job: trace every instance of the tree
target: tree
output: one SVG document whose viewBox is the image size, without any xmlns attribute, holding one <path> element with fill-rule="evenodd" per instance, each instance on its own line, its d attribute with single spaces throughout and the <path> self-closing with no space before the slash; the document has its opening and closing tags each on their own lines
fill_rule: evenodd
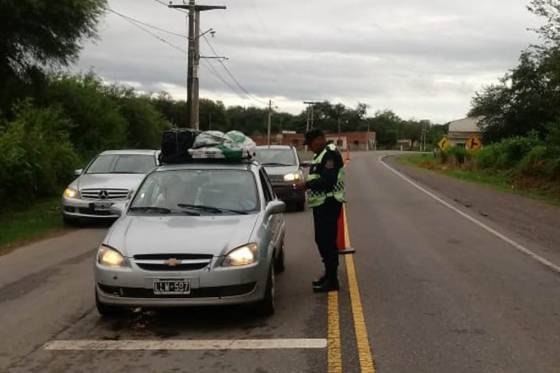
<svg viewBox="0 0 560 373">
<path fill-rule="evenodd" d="M 486 87 L 473 98 L 471 110 L 469 114 L 473 116 L 484 116 L 482 123 L 483 136 L 486 142 L 495 142 L 505 138 L 517 136 L 526 136 L 530 133 L 535 132 L 542 138 L 546 137 L 550 127 L 550 123 L 558 122 L 560 118 L 560 3 L 556 0 L 531 0 L 528 10 L 545 19 L 545 25 L 535 30 L 542 40 L 542 44 L 532 46 L 522 53 L 519 60 L 519 65 L 504 76 L 498 84 Z"/>
<path fill-rule="evenodd" d="M 106 0 L 66 0 L 48 1 L 26 0 L 1 0 L 0 5 L 0 78 L 0 110 L 9 115 L 13 104 L 22 98 L 34 95 L 45 88 L 48 79 L 43 72 L 45 66 L 57 67 L 66 65 L 75 60 L 81 47 L 81 41 L 86 38 L 95 37 L 97 21 L 105 9 Z"/>
<path fill-rule="evenodd" d="M 0 73 L 3 77 L 7 74 L 13 73 L 18 74 L 35 65 L 66 65 L 75 59 L 80 49 L 80 41 L 84 38 L 90 38 L 95 36 L 97 21 L 104 11 L 106 0 L 67 0 L 47 1 L 25 0 L 3 0 L 0 4 L 0 58 Z"/>
</svg>

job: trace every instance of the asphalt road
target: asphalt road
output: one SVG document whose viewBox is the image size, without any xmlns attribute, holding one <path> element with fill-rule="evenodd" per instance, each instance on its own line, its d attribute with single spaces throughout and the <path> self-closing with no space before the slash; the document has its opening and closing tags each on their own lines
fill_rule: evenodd
<svg viewBox="0 0 560 373">
<path fill-rule="evenodd" d="M 442 204 L 398 176 L 380 162 L 380 153 L 354 154 L 348 169 L 348 222 L 351 241 L 358 254 L 342 263 L 340 276 L 343 288 L 337 297 L 311 293 L 310 281 L 321 271 L 313 240 L 310 212 L 288 214 L 287 271 L 278 278 L 278 311 L 272 318 L 256 318 L 244 307 L 212 308 L 149 312 L 138 310 L 122 318 L 108 321 L 100 318 L 94 308 L 92 272 L 93 254 L 105 231 L 101 228 L 80 230 L 22 248 L 0 258 L 0 371 L 17 372 L 174 372 L 373 372 L 560 372 L 560 274 Z M 255 340 L 271 344 L 267 349 L 176 350 L 94 351 L 46 350 L 46 344 L 58 341 L 72 341 L 76 344 L 90 340 L 126 344 L 130 341 L 170 342 L 213 340 L 239 341 Z M 272 348 L 285 338 L 291 341 L 326 340 L 327 348 Z M 493 225 L 503 236 L 516 242 L 517 236 L 505 228 Z M 531 250 L 531 242 L 524 240 L 522 245 Z M 369 358 L 375 362 L 375 369 L 368 365 Z"/>
</svg>

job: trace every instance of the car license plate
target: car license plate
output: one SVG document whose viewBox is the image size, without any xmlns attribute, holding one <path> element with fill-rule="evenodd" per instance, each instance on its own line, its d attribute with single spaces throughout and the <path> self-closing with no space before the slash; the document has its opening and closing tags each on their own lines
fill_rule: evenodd
<svg viewBox="0 0 560 373">
<path fill-rule="evenodd" d="M 91 208 L 95 211 L 109 211 L 113 204 L 114 203 L 108 202 L 94 202 L 96 203 L 92 203 Z"/>
<path fill-rule="evenodd" d="M 153 290 L 155 295 L 186 295 L 190 294 L 191 290 L 190 281 L 186 280 L 154 280 L 153 286 Z"/>
</svg>

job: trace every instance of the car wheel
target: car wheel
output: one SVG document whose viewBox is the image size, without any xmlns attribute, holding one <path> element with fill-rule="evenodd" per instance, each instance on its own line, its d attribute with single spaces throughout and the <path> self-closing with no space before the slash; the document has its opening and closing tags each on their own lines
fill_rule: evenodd
<svg viewBox="0 0 560 373">
<path fill-rule="evenodd" d="M 269 273 L 266 288 L 265 295 L 263 299 L 257 303 L 256 308 L 256 313 L 261 316 L 270 316 L 274 314 L 275 310 L 275 272 L 271 266 Z"/>
<path fill-rule="evenodd" d="M 283 273 L 285 270 L 285 261 L 284 244 L 282 244 L 281 248 L 277 257 L 274 263 L 274 269 L 276 273 Z"/>
<path fill-rule="evenodd" d="M 123 309 L 119 307 L 114 306 L 105 304 L 100 301 L 96 290 L 95 295 L 96 307 L 100 315 L 104 317 L 116 317 L 123 314 Z"/>
</svg>

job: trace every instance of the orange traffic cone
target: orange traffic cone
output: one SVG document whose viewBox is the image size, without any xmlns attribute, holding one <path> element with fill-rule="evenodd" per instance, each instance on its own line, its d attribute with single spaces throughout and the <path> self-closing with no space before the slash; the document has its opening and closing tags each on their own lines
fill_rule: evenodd
<svg viewBox="0 0 560 373">
<path fill-rule="evenodd" d="M 345 210 L 344 205 L 341 210 L 340 215 L 338 220 L 337 239 L 337 246 L 341 255 L 352 254 L 356 252 L 355 249 L 351 248 L 350 245 L 345 214 Z"/>
<path fill-rule="evenodd" d="M 345 153 L 345 157 L 344 162 L 347 163 L 351 160 L 350 152 L 348 148 Z"/>
</svg>

